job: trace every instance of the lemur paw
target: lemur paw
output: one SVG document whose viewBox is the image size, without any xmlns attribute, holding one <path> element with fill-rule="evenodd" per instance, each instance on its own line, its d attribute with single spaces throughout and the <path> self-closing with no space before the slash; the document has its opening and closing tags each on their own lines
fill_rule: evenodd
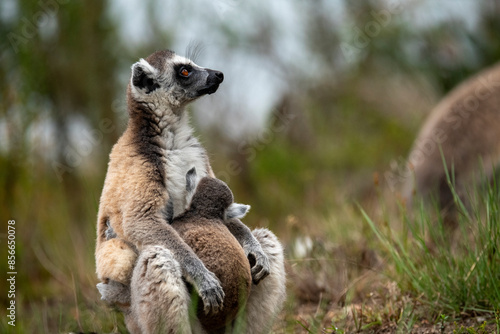
<svg viewBox="0 0 500 334">
<path fill-rule="evenodd" d="M 225 295 L 220 283 L 216 275 L 211 272 L 208 272 L 208 275 L 206 275 L 200 285 L 199 294 L 202 300 L 204 307 L 204 313 L 207 314 L 211 313 L 216 313 L 222 309 L 223 305 L 223 300 Z"/>
<path fill-rule="evenodd" d="M 270 265 L 269 260 L 266 254 L 261 250 L 255 249 L 250 251 L 249 251 L 247 256 L 250 264 L 251 270 L 251 274 L 253 283 L 257 285 L 262 280 L 269 275 L 270 271 Z"/>
<path fill-rule="evenodd" d="M 130 304 L 130 288 L 124 284 L 111 280 L 107 283 L 100 283 L 96 285 L 96 286 L 99 291 L 101 295 L 101 299 L 111 305 L 116 304 Z"/>
</svg>

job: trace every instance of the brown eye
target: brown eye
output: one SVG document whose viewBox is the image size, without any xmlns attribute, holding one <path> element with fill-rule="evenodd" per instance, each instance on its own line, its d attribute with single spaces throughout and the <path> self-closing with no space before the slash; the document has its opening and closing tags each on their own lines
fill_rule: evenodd
<svg viewBox="0 0 500 334">
<path fill-rule="evenodd" d="M 181 69 L 180 73 L 182 76 L 187 77 L 189 75 L 189 71 L 185 68 Z"/>
</svg>

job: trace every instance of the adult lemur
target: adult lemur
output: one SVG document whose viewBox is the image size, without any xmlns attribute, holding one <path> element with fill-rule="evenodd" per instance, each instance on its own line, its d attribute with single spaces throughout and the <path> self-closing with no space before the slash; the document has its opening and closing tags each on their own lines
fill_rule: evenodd
<svg viewBox="0 0 500 334">
<path fill-rule="evenodd" d="M 100 290 L 104 298 L 114 295 L 116 284 L 130 288 L 133 293 L 132 307 L 140 310 L 143 319 L 141 324 L 127 322 L 130 305 L 120 304 L 130 331 L 134 333 L 151 333 L 157 331 L 160 325 L 166 330 L 191 332 L 195 330 L 188 321 L 189 298 L 184 281 L 191 283 L 201 298 L 205 312 L 217 312 L 221 307 L 224 294 L 219 281 L 206 267 L 169 224 L 168 217 L 175 217 L 183 213 L 189 200 L 185 195 L 186 183 L 185 175 L 190 168 L 195 167 L 200 177 L 214 176 L 206 152 L 194 136 L 184 107 L 190 102 L 206 94 L 213 94 L 224 79 L 221 72 L 200 67 L 189 60 L 169 51 L 158 51 L 133 65 L 131 78 L 127 91 L 129 122 L 126 130 L 112 150 L 107 174 L 100 202 L 97 227 L 96 265 L 98 277 L 102 280 Z M 266 230 L 251 231 L 237 219 L 226 219 L 224 223 L 242 246 L 252 265 L 251 273 L 254 284 L 247 305 L 247 333 L 259 333 L 267 331 L 272 319 L 283 303 L 284 295 L 284 274 L 282 249 L 276 237 Z M 108 225 L 118 237 L 107 240 Z M 123 256 L 112 255 L 121 252 Z"/>
<path fill-rule="evenodd" d="M 453 182 L 454 191 L 465 205 L 469 205 L 469 194 L 472 187 L 480 185 L 484 180 L 492 178 L 499 168 L 500 164 L 500 62 L 468 79 L 455 88 L 442 99 L 430 113 L 415 141 L 407 161 L 407 170 L 414 172 L 408 175 L 403 190 L 404 198 L 410 202 L 416 192 L 422 195 L 436 194 L 439 204 L 445 215 L 445 221 L 456 227 L 455 215 L 458 208 L 455 203 L 454 195 L 448 183 L 447 175 Z"/>
</svg>

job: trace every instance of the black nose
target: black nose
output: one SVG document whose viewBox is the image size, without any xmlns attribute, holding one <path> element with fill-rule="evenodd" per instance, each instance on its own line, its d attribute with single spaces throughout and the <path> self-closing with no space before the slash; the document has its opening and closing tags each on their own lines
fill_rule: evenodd
<svg viewBox="0 0 500 334">
<path fill-rule="evenodd" d="M 219 71 L 215 71 L 214 73 L 215 77 L 219 80 L 219 83 L 223 82 L 224 78 L 224 74 L 223 73 Z"/>
</svg>

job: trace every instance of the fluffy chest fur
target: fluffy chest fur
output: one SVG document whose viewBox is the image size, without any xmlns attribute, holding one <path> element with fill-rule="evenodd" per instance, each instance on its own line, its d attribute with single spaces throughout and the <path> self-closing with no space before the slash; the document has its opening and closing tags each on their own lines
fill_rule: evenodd
<svg viewBox="0 0 500 334">
<path fill-rule="evenodd" d="M 166 161 L 165 165 L 166 177 L 166 185 L 169 198 L 172 202 L 173 206 L 173 218 L 185 211 L 188 200 L 186 194 L 186 173 L 193 167 L 195 167 L 201 177 L 207 176 L 208 172 L 207 163 L 208 165 L 206 153 L 202 147 L 197 144 L 197 146 L 190 146 L 180 149 L 166 150 Z"/>
<path fill-rule="evenodd" d="M 173 131 L 166 131 L 166 135 L 162 139 L 165 145 L 164 152 L 164 162 L 166 185 L 166 189 L 173 207 L 173 218 L 184 212 L 190 199 L 187 195 L 186 188 L 186 174 L 191 168 L 195 167 L 198 172 L 199 177 L 207 176 L 209 172 L 208 169 L 209 164 L 206 152 L 197 139 L 192 134 L 192 129 L 185 123 Z"/>
</svg>

